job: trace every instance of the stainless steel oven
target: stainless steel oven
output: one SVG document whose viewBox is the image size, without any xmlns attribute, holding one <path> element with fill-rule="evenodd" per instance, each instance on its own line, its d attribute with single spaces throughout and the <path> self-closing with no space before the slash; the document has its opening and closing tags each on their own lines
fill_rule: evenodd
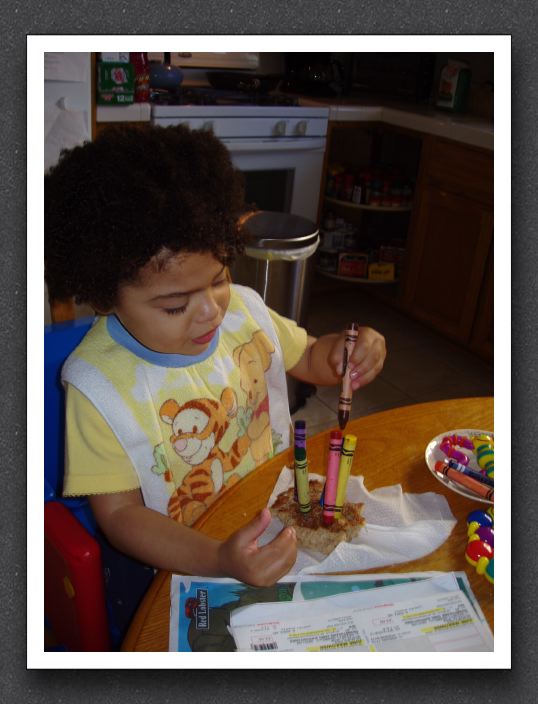
<svg viewBox="0 0 538 704">
<path fill-rule="evenodd" d="M 257 208 L 292 213 L 316 221 L 328 122 L 328 109 L 295 106 L 249 105 L 152 105 L 152 121 L 159 125 L 185 124 L 194 129 L 211 129 L 230 151 L 234 163 L 245 175 L 247 201 L 255 203 Z"/>
</svg>

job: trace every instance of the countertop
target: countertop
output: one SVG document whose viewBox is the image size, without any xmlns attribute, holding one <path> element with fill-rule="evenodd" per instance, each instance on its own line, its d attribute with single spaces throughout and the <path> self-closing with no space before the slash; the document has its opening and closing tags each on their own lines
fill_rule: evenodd
<svg viewBox="0 0 538 704">
<path fill-rule="evenodd" d="M 306 107 L 329 107 L 329 121 L 342 122 L 349 121 L 380 122 L 413 130 L 422 133 L 435 135 L 490 150 L 494 148 L 494 132 L 493 121 L 465 114 L 454 114 L 436 109 L 431 106 L 422 106 L 389 102 L 373 99 L 363 99 L 343 97 L 339 98 L 331 98 L 299 96 L 299 105 Z M 149 121 L 151 117 L 149 103 L 126 106 L 97 106 L 97 122 L 122 121 Z"/>
<path fill-rule="evenodd" d="M 494 143 L 494 128 L 493 121 L 471 115 L 450 113 L 430 106 L 424 106 L 348 98 L 316 98 L 301 96 L 298 103 L 304 107 L 317 106 L 329 107 L 329 120 L 337 122 L 353 121 L 380 122 L 446 138 L 493 151 Z"/>
</svg>

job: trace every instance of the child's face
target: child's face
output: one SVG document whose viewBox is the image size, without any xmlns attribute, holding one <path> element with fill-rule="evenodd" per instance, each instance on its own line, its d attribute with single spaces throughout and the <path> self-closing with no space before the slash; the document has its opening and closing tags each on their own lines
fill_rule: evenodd
<svg viewBox="0 0 538 704">
<path fill-rule="evenodd" d="M 119 290 L 117 304 L 112 309 L 127 330 L 144 346 L 156 352 L 177 354 L 196 355 L 206 350 L 222 321 L 230 301 L 230 290 L 225 268 L 211 253 L 180 253 L 170 257 L 159 270 L 153 259 L 140 270 L 137 282 L 122 285 Z"/>
</svg>

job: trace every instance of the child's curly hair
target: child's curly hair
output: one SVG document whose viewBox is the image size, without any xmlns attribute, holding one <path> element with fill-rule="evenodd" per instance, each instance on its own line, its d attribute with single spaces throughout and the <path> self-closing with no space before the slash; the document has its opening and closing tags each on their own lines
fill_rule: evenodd
<svg viewBox="0 0 538 704">
<path fill-rule="evenodd" d="M 76 302 L 86 302 L 101 310 L 107 310 L 115 304 L 119 283 L 135 280 L 139 269 L 161 251 L 212 252 L 222 263 L 227 263 L 244 250 L 244 237 L 238 225 L 238 218 L 244 207 L 243 175 L 232 166 L 229 154 L 223 144 L 211 133 L 182 126 L 163 127 L 122 125 L 104 129 L 93 141 L 63 152 L 58 163 L 45 174 L 45 277 L 51 299 L 75 298 Z"/>
</svg>

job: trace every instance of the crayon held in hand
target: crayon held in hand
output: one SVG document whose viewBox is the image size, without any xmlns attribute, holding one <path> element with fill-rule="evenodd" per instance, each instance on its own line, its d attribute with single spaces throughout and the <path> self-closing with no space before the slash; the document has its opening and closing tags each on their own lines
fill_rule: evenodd
<svg viewBox="0 0 538 704">
<path fill-rule="evenodd" d="M 357 442 L 357 436 L 349 434 L 344 437 L 339 463 L 338 478 L 335 503 L 334 518 L 339 518 L 345 501 L 347 486 Z"/>
<path fill-rule="evenodd" d="M 338 421 L 340 429 L 344 429 L 349 419 L 349 415 L 352 401 L 352 392 L 349 363 L 348 363 L 354 348 L 358 335 L 358 331 L 359 327 L 357 323 L 352 323 L 346 332 L 343 361 L 342 377 L 340 394 L 338 408 Z"/>
<path fill-rule="evenodd" d="M 334 520 L 334 515 L 338 478 L 338 474 L 342 444 L 343 440 L 341 432 L 337 430 L 330 433 L 329 446 L 329 452 L 326 479 L 324 490 L 322 521 L 324 525 L 329 526 Z"/>
<path fill-rule="evenodd" d="M 494 490 L 488 486 L 448 466 L 441 462 L 437 462 L 435 468 L 436 472 L 445 476 L 452 481 L 469 489 L 478 495 L 483 497 L 487 500 L 494 501 Z"/>
</svg>

